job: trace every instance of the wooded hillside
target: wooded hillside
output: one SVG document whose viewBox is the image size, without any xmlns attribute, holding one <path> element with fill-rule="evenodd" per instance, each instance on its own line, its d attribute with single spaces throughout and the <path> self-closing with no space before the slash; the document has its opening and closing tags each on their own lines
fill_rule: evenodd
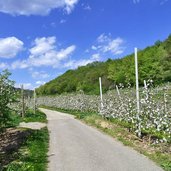
<svg viewBox="0 0 171 171">
<path fill-rule="evenodd" d="M 110 59 L 105 62 L 94 62 L 85 66 L 79 67 L 75 70 L 68 70 L 67 72 L 53 80 L 40 87 L 36 90 L 39 95 L 48 95 L 61 94 L 66 92 L 69 93 L 78 91 L 83 90 L 87 94 L 99 94 L 99 88 L 98 77 L 102 77 L 103 90 L 104 92 L 115 87 L 115 84 L 123 83 L 126 86 L 129 82 L 133 87 L 135 83 L 134 53 L 120 59 L 112 60 Z M 139 77 L 140 85 L 143 85 L 143 80 L 147 80 L 152 79 L 155 85 L 158 85 L 165 82 L 171 81 L 171 34 L 165 41 L 161 42 L 162 41 L 157 41 L 153 46 L 145 48 L 144 50 L 139 50 L 138 55 L 139 61 L 138 59 L 139 65 Z"/>
</svg>

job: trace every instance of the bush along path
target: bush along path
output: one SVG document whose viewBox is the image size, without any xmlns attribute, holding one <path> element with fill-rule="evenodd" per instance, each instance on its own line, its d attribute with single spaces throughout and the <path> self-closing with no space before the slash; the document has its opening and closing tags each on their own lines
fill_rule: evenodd
<svg viewBox="0 0 171 171">
<path fill-rule="evenodd" d="M 9 79 L 10 74 L 8 70 L 4 70 L 4 71 L 0 73 L 0 171 L 35 171 L 39 170 L 43 171 L 46 170 L 47 162 L 48 137 L 48 131 L 46 127 L 46 115 L 39 111 L 34 112 L 28 109 L 25 114 L 24 89 L 21 94 L 19 89 L 14 88 L 15 82 Z M 17 127 L 20 122 L 35 122 L 30 124 L 32 128 L 37 125 L 37 130 L 30 129 L 26 128 L 21 128 Z M 28 127 L 28 123 L 21 123 L 22 127 Z M 40 129 L 40 125 L 45 128 Z M 20 99 L 22 99 L 22 104 L 21 106 Z M 20 117 L 22 112 L 22 118 Z M 38 123 L 43 122 L 45 123 Z"/>
<path fill-rule="evenodd" d="M 4 132 L 0 134 L 0 170 L 5 171 L 33 171 L 37 170 L 46 171 L 47 169 L 47 162 L 48 164 L 47 157 L 48 148 L 49 136 L 48 131 L 46 127 L 46 122 L 47 122 L 45 114 L 37 110 L 35 114 L 34 113 L 34 112 L 30 110 L 26 112 L 26 114 L 24 118 L 17 118 L 20 120 L 17 122 L 23 122 L 25 128 L 10 128 L 8 129 Z M 33 129 L 29 129 L 28 125 L 31 123 L 34 127 L 32 127 Z M 39 125 L 43 125 L 43 128 L 39 127 L 39 126 Z M 37 125 L 38 125 L 38 127 L 34 128 Z"/>
<path fill-rule="evenodd" d="M 125 146 L 119 142 L 93 128 L 88 126 L 74 118 L 76 116 L 66 114 L 60 112 L 44 109 L 40 110 L 47 114 L 48 124 L 48 128 L 50 132 L 49 165 L 49 171 L 54 171 L 58 170 L 63 171 L 63 170 L 86 171 L 92 171 L 96 170 L 101 171 L 107 170 L 111 171 L 115 170 L 120 171 L 142 171 L 146 170 L 153 171 L 162 171 L 162 168 L 159 167 L 154 163 L 143 155 L 138 153 L 132 149 Z M 93 119 L 94 115 L 89 114 L 86 118 L 85 115 L 81 115 L 80 116 L 78 112 L 76 115 L 80 118 L 84 118 L 87 123 L 97 122 L 98 127 L 104 127 L 104 129 L 108 130 L 108 122 L 99 123 L 99 117 Z M 119 127 L 118 132 L 119 134 Z"/>
</svg>

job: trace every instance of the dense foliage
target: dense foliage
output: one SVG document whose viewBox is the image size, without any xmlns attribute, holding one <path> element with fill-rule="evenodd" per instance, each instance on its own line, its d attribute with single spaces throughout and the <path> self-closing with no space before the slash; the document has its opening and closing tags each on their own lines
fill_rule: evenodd
<svg viewBox="0 0 171 171">
<path fill-rule="evenodd" d="M 36 90 L 39 95 L 62 94 L 60 93 L 69 92 L 74 92 L 82 90 L 87 93 L 91 94 L 95 93 L 96 95 L 99 91 L 98 84 L 98 79 L 100 76 L 103 77 L 104 84 L 103 86 L 106 91 L 108 88 L 112 83 L 107 77 L 108 76 L 107 71 L 108 73 L 108 67 L 110 63 L 110 60 L 106 62 L 95 62 L 82 67 L 78 67 L 78 69 L 74 70 L 69 70 L 64 74 L 55 79 L 41 87 Z"/>
<path fill-rule="evenodd" d="M 96 62 L 89 64 L 86 66 L 82 66 L 75 70 L 69 70 L 64 74 L 42 86 L 37 89 L 37 93 L 40 95 L 46 95 L 61 94 L 67 92 L 74 92 L 82 90 L 87 94 L 98 94 L 99 90 L 98 77 L 102 77 L 103 91 L 105 92 L 110 89 L 114 88 L 115 83 L 116 84 L 122 83 L 126 86 L 129 82 L 133 86 L 135 83 L 134 55 L 134 54 L 125 57 L 121 59 L 112 60 L 110 59 L 105 62 Z M 139 62 L 139 77 L 140 85 L 143 85 L 144 80 L 152 79 L 157 85 L 166 82 L 171 81 L 171 34 L 164 42 L 158 41 L 154 45 L 143 50 L 139 50 L 138 54 Z"/>
<path fill-rule="evenodd" d="M 16 90 L 14 88 L 14 82 L 9 79 L 10 73 L 6 70 L 1 73 L 0 74 L 0 129 L 6 127 L 11 118 L 11 115 L 9 115 L 13 112 L 12 111 L 9 106 L 12 103 L 16 101 Z"/>
</svg>

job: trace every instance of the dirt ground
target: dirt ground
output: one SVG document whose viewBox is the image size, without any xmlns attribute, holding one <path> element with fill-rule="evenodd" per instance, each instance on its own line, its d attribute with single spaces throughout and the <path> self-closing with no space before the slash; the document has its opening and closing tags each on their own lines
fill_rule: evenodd
<svg viewBox="0 0 171 171">
<path fill-rule="evenodd" d="M 4 132 L 0 134 L 0 169 L 1 171 L 1 167 L 6 165 L 11 162 L 14 158 L 15 152 L 17 152 L 20 147 L 25 140 L 28 135 L 30 134 L 28 130 L 12 128 L 9 128 Z"/>
</svg>

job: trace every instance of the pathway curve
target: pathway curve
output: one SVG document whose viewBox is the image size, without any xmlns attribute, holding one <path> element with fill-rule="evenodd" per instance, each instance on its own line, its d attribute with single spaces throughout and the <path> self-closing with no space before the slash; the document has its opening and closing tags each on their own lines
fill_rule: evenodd
<svg viewBox="0 0 171 171">
<path fill-rule="evenodd" d="M 21 128 L 27 128 L 35 130 L 40 130 L 42 128 L 46 127 L 46 123 L 36 122 L 31 122 L 25 123 L 27 122 L 21 122 L 18 127 Z"/>
<path fill-rule="evenodd" d="M 71 115 L 44 109 L 40 109 L 47 115 L 48 123 L 48 128 L 50 132 L 50 137 L 49 160 L 49 171 L 162 171 L 162 169 L 157 166 L 151 161 L 149 159 L 130 148 L 123 145 L 119 142 L 109 136 L 104 134 L 93 128 L 88 126 L 77 120 Z"/>
</svg>

